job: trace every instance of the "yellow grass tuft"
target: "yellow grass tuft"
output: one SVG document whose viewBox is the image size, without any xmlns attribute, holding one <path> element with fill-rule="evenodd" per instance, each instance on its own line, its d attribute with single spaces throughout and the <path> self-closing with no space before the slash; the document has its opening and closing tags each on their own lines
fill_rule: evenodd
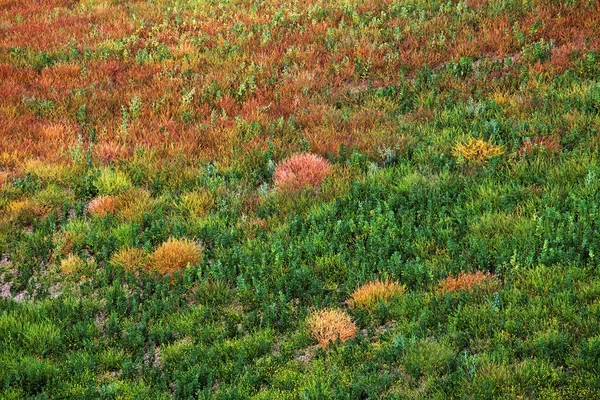
<svg viewBox="0 0 600 400">
<path fill-rule="evenodd" d="M 123 221 L 134 221 L 141 218 L 145 212 L 150 212 L 153 206 L 153 202 L 149 192 L 143 189 L 137 188 L 132 188 L 117 196 L 117 216 Z"/>
<path fill-rule="evenodd" d="M 153 269 L 161 275 L 170 275 L 177 271 L 181 271 L 189 265 L 194 265 L 200 261 L 202 254 L 202 250 L 197 244 L 190 240 L 186 239 L 183 240 L 171 238 L 169 240 L 161 244 L 154 252 L 151 257 Z"/>
<path fill-rule="evenodd" d="M 381 301 L 388 302 L 392 297 L 402 295 L 405 291 L 405 287 L 393 281 L 387 280 L 385 281 L 377 280 L 365 284 L 354 291 L 351 295 L 348 304 L 350 308 L 358 308 L 369 309 L 374 307 Z"/>
<path fill-rule="evenodd" d="M 215 201 L 214 197 L 210 191 L 201 188 L 192 192 L 190 192 L 182 196 L 182 204 L 185 210 L 187 210 L 192 216 L 196 217 L 200 217 L 204 215 L 208 212 L 215 207 Z"/>
<path fill-rule="evenodd" d="M 74 273 L 79 272 L 83 269 L 84 265 L 84 261 L 77 255 L 71 254 L 66 258 L 61 261 L 60 268 L 61 272 L 66 275 L 70 275 Z"/>
<path fill-rule="evenodd" d="M 68 183 L 71 172 L 71 168 L 66 165 L 59 163 L 50 163 L 44 162 L 38 159 L 33 159 L 25 162 L 23 169 L 23 173 L 39 178 L 42 182 L 51 183 Z"/>
<path fill-rule="evenodd" d="M 140 271 L 148 268 L 149 262 L 147 254 L 141 249 L 137 248 L 129 247 L 131 248 L 126 248 L 119 251 L 112 257 L 111 262 L 116 265 L 119 265 L 127 271 L 132 273 L 136 273 Z"/>
<path fill-rule="evenodd" d="M 501 147 L 479 139 L 470 138 L 466 143 L 457 143 L 454 147 L 453 154 L 458 157 L 461 157 L 468 161 L 478 164 L 484 164 L 491 157 L 503 154 L 503 151 Z"/>
<path fill-rule="evenodd" d="M 318 342 L 321 347 L 327 348 L 330 342 L 340 341 L 340 343 L 352 338 L 356 336 L 357 328 L 349 314 L 340 309 L 323 309 L 314 312 L 308 317 L 307 321 L 311 334 Z"/>
<path fill-rule="evenodd" d="M 40 209 L 39 205 L 29 199 L 23 199 L 21 200 L 15 200 L 8 203 L 7 208 L 8 215 L 20 223 L 27 225 L 33 223 L 34 220 L 44 214 L 44 210 Z"/>
</svg>

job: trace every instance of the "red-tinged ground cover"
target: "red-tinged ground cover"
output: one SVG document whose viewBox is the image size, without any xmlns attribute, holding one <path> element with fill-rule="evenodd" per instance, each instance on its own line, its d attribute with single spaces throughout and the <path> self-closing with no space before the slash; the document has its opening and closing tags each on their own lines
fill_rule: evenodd
<svg viewBox="0 0 600 400">
<path fill-rule="evenodd" d="M 31 157 L 50 161 L 68 158 L 68 149 L 79 145 L 87 148 L 92 140 L 102 147 L 94 153 L 101 161 L 132 155 L 120 148 L 150 147 L 164 149 L 169 155 L 182 151 L 198 160 L 229 160 L 235 151 L 241 152 L 271 143 L 293 152 L 293 138 L 305 137 L 316 152 L 327 155 L 338 151 L 340 143 L 375 155 L 378 147 L 392 146 L 395 139 L 378 133 L 390 129 L 377 104 L 341 118 L 337 106 L 346 94 L 360 94 L 362 87 L 385 87 L 395 83 L 401 75 L 413 79 L 425 64 L 434 70 L 465 58 L 481 61 L 512 58 L 518 61 L 529 46 L 552 43 L 548 56 L 532 54 L 525 66 L 542 74 L 559 73 L 573 66 L 582 55 L 600 47 L 600 36 L 596 1 L 575 5 L 549 1 L 532 2 L 523 7 L 498 1 L 475 1 L 446 4 L 435 2 L 419 6 L 390 1 L 350 3 L 316 1 L 297 3 L 243 1 L 219 4 L 186 2 L 99 2 L 70 1 L 4 2 L 0 6 L 0 113 L 2 118 L 0 151 L 12 169 Z M 239 132 L 240 120 L 266 129 L 281 120 L 294 122 L 292 133 L 273 128 L 268 134 L 250 138 Z M 461 98 L 476 90 L 490 90 L 498 76 L 490 75 L 485 82 L 468 79 L 455 84 Z"/>
</svg>

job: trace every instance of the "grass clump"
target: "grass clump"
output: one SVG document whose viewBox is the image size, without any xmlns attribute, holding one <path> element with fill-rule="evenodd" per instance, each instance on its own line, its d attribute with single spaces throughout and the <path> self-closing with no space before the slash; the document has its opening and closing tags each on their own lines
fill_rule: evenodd
<svg viewBox="0 0 600 400">
<path fill-rule="evenodd" d="M 467 161 L 477 164 L 485 164 L 489 158 L 500 155 L 504 152 L 501 147 L 480 139 L 476 139 L 470 138 L 466 143 L 457 143 L 454 147 L 454 155 Z"/>
<path fill-rule="evenodd" d="M 119 194 L 129 189 L 132 185 L 127 175 L 123 172 L 119 170 L 107 169 L 101 170 L 101 172 L 96 181 L 95 185 L 101 195 L 114 195 Z"/>
<path fill-rule="evenodd" d="M 120 250 L 112 256 L 111 262 L 115 265 L 121 266 L 125 270 L 131 273 L 137 273 L 142 270 L 147 269 L 149 264 L 148 256 L 142 249 L 131 247 Z"/>
<path fill-rule="evenodd" d="M 443 294 L 453 293 L 461 291 L 472 291 L 476 288 L 491 290 L 492 291 L 500 286 L 500 281 L 493 275 L 489 273 L 486 273 L 479 271 L 471 273 L 462 273 L 455 277 L 450 276 L 440 282 L 439 287 L 440 292 Z"/>
<path fill-rule="evenodd" d="M 91 200 L 88 204 L 87 209 L 90 215 L 98 217 L 102 217 L 108 214 L 115 214 L 117 207 L 117 201 L 116 197 L 112 196 L 102 195 Z"/>
<path fill-rule="evenodd" d="M 310 332 L 313 338 L 317 340 L 319 344 L 322 348 L 327 348 L 331 342 L 339 341 L 341 343 L 356 336 L 357 328 L 350 315 L 346 312 L 340 309 L 329 308 L 315 311 L 309 315 L 307 321 Z"/>
<path fill-rule="evenodd" d="M 382 280 L 374 280 L 376 281 L 369 282 L 356 289 L 351 295 L 347 303 L 350 308 L 373 309 L 380 301 L 387 302 L 394 297 L 404 294 L 405 290 L 404 286 L 390 280 L 380 281 Z"/>
<path fill-rule="evenodd" d="M 194 265 L 200 261 L 202 254 L 201 248 L 195 243 L 188 239 L 180 239 L 170 238 L 155 249 L 151 257 L 153 270 L 162 275 L 171 275 L 176 272 L 180 272 L 189 265 Z"/>
<path fill-rule="evenodd" d="M 200 217 L 206 214 L 215 207 L 215 199 L 212 193 L 205 189 L 201 188 L 194 191 L 187 193 L 182 196 L 182 204 L 185 210 L 192 216 L 196 217 Z"/>
<path fill-rule="evenodd" d="M 22 199 L 20 200 L 15 200 L 8 203 L 6 208 L 8 215 L 12 218 L 18 223 L 24 225 L 29 225 L 45 212 L 40 208 L 38 204 L 33 201 L 29 199 Z"/>
<path fill-rule="evenodd" d="M 331 171 L 331 164 L 323 158 L 317 155 L 309 153 L 300 153 L 292 156 L 278 164 L 274 172 L 273 179 L 276 189 L 283 192 L 297 192 L 309 187 L 319 187 L 325 178 Z"/>
<path fill-rule="evenodd" d="M 123 221 L 139 220 L 143 215 L 144 213 L 148 212 L 152 209 L 153 203 L 151 195 L 147 190 L 140 188 L 132 188 L 126 191 L 125 191 L 118 195 L 116 201 L 118 217 Z"/>
<path fill-rule="evenodd" d="M 60 267 L 60 271 L 65 275 L 70 275 L 81 272 L 85 266 L 85 262 L 78 256 L 71 253 L 67 258 L 64 258 L 61 262 Z"/>
<path fill-rule="evenodd" d="M 1 191 L 6 184 L 8 180 L 9 175 L 8 173 L 4 171 L 0 171 L 0 189 Z"/>
</svg>

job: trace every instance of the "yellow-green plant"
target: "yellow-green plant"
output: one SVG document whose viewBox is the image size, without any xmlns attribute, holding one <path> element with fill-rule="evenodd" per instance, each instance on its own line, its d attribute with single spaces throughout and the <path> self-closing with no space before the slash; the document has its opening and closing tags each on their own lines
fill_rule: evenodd
<svg viewBox="0 0 600 400">
<path fill-rule="evenodd" d="M 127 175 L 123 172 L 119 170 L 110 169 L 106 168 L 108 169 L 103 169 L 97 179 L 95 184 L 98 190 L 101 195 L 116 195 L 121 193 L 129 189 L 132 185 Z"/>
<path fill-rule="evenodd" d="M 501 147 L 480 139 L 469 138 L 468 142 L 458 143 L 454 146 L 453 153 L 455 156 L 476 164 L 483 164 L 487 162 L 489 158 L 503 154 L 503 151 Z"/>
<path fill-rule="evenodd" d="M 215 207 L 215 199 L 212 193 L 205 189 L 201 188 L 194 191 L 187 193 L 182 196 L 182 204 L 185 210 L 192 216 L 199 217 L 204 215 L 208 212 Z"/>
<path fill-rule="evenodd" d="M 138 273 L 139 271 L 147 269 L 149 265 L 149 261 L 148 256 L 143 250 L 138 248 L 131 247 L 129 248 L 125 248 L 120 250 L 114 254 L 111 260 L 112 263 L 120 266 L 127 271 L 133 273 Z"/>
</svg>

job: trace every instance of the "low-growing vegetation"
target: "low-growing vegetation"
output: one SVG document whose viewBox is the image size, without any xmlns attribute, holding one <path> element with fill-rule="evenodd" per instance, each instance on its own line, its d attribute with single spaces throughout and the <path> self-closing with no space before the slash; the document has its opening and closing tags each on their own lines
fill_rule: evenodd
<svg viewBox="0 0 600 400">
<path fill-rule="evenodd" d="M 356 336 L 357 328 L 350 315 L 341 309 L 323 309 L 311 313 L 307 318 L 307 322 L 312 336 L 319 344 L 323 348 L 328 347 L 330 343 L 339 342 L 343 342 Z"/>
<path fill-rule="evenodd" d="M 0 399 L 595 399 L 600 391 L 600 32 L 598 2 L 581 0 L 331 1 L 48 0 L 0 2 Z"/>
</svg>

